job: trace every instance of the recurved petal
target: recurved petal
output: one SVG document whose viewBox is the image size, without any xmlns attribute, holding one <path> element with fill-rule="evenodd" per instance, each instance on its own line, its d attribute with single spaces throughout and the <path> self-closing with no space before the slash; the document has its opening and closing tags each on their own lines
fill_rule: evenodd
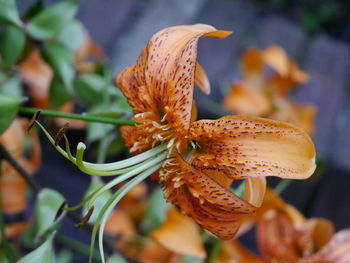
<svg viewBox="0 0 350 263">
<path fill-rule="evenodd" d="M 199 63 L 196 63 L 195 74 L 195 85 L 197 85 L 201 90 L 203 92 L 208 95 L 210 92 L 210 84 L 207 76 L 206 73 L 202 67 Z"/>
<path fill-rule="evenodd" d="M 346 229 L 336 233 L 330 242 L 318 253 L 324 261 L 322 262 L 339 263 L 345 263 L 350 262 L 350 229 Z"/>
<path fill-rule="evenodd" d="M 261 220 L 260 219 L 257 225 L 257 239 L 258 247 L 264 258 L 268 262 L 296 262 L 299 256 L 296 248 L 295 237 L 295 232 L 291 220 L 283 212 L 279 212 L 275 210 L 270 210 L 269 212 L 265 213 Z"/>
<path fill-rule="evenodd" d="M 276 176 L 283 178 L 304 179 L 312 175 L 315 169 L 315 150 L 313 142 L 307 134 L 301 129 L 293 125 L 281 122 L 260 118 L 241 116 L 228 116 L 215 120 L 203 120 L 197 121 L 191 124 L 190 133 L 190 140 L 195 141 L 198 146 L 191 154 L 189 162 L 191 165 L 203 171 L 208 170 L 219 170 L 223 172 L 229 177 L 235 179 L 239 179 L 251 177 Z"/>
<path fill-rule="evenodd" d="M 167 213 L 167 217 L 164 223 L 158 228 L 149 235 L 162 245 L 171 251 L 183 255 L 188 255 L 200 258 L 204 258 L 206 254 L 205 250 L 202 243 L 198 227 L 193 220 L 183 215 L 179 212 L 173 207 L 170 207 Z"/>
<path fill-rule="evenodd" d="M 225 108 L 237 114 L 259 116 L 263 116 L 267 114 L 271 111 L 273 106 L 272 102 L 265 94 L 263 90 L 255 88 L 246 82 L 234 82 L 231 89 L 225 98 L 223 103 Z"/>
<path fill-rule="evenodd" d="M 248 80 L 253 83 L 256 84 L 261 84 L 261 83 L 263 76 L 263 71 L 264 63 L 261 51 L 255 48 L 249 48 L 244 54 L 242 58 L 241 65 L 242 70 L 244 79 Z"/>
<path fill-rule="evenodd" d="M 202 24 L 170 27 L 155 34 L 144 49 L 137 62 L 134 66 L 123 71 L 118 77 L 118 85 L 126 96 L 129 102 L 136 112 L 155 111 L 161 118 L 166 114 L 165 120 L 171 125 L 174 132 L 177 137 L 187 137 L 190 123 L 193 95 L 193 90 L 195 79 L 195 73 L 197 58 L 197 45 L 199 38 L 203 36 L 221 38 L 228 36 L 232 32 L 224 31 L 220 31 L 211 26 Z M 137 105 L 141 102 L 145 100 L 152 102 L 139 106 Z M 140 93 L 139 86 L 145 86 L 144 91 Z M 138 97 L 145 93 L 146 98 L 142 100 Z"/>
<path fill-rule="evenodd" d="M 127 99 L 128 103 L 133 109 L 134 113 L 141 113 L 151 111 L 155 111 L 154 105 L 151 100 L 150 94 L 148 90 L 145 86 L 145 82 L 136 78 L 137 71 L 136 73 L 137 66 L 133 65 L 126 68 L 119 74 L 116 80 L 117 86 L 123 93 Z M 143 52 L 141 55 L 142 56 Z"/>
<path fill-rule="evenodd" d="M 233 237 L 238 229 L 242 218 L 246 215 L 255 211 L 256 207 L 232 193 L 227 189 L 204 173 L 201 172 L 189 165 L 178 156 L 176 160 L 177 168 L 173 170 L 172 174 L 169 174 L 163 183 L 165 187 L 165 195 L 167 199 L 179 207 L 181 211 L 190 216 L 199 224 L 204 228 L 223 239 L 229 239 Z"/>
<path fill-rule="evenodd" d="M 186 187 L 185 185 L 181 186 L 181 187 L 174 189 L 168 199 L 175 205 L 179 207 L 183 213 L 191 217 L 202 227 L 222 239 L 230 239 L 234 237 L 241 224 L 240 220 L 244 217 L 242 214 L 229 213 L 230 215 L 228 217 L 226 213 L 224 218 L 223 216 L 224 212 L 220 211 L 220 209 L 208 205 L 208 202 L 204 201 L 204 203 L 200 202 L 198 198 L 193 197 Z"/>
<path fill-rule="evenodd" d="M 245 181 L 245 185 L 244 198 L 247 201 L 251 204 L 257 207 L 261 207 L 262 204 L 264 200 L 266 189 L 266 178 L 264 177 L 259 177 L 255 178 L 249 178 Z"/>
<path fill-rule="evenodd" d="M 318 251 L 328 243 L 331 239 L 334 234 L 334 227 L 331 221 L 321 218 L 313 218 L 304 222 L 300 227 L 296 228 L 297 232 L 296 239 L 300 249 L 304 256 L 310 256 L 314 251 Z"/>
<path fill-rule="evenodd" d="M 278 46 L 274 45 L 273 45 L 262 51 L 262 53 L 263 61 L 281 75 L 285 77 L 288 73 L 289 69 L 289 60 L 288 56 L 284 50 Z"/>
</svg>

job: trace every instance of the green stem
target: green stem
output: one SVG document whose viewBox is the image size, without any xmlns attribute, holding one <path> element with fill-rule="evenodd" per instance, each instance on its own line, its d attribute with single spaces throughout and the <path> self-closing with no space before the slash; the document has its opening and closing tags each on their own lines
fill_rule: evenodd
<svg viewBox="0 0 350 263">
<path fill-rule="evenodd" d="M 221 244 L 221 240 L 217 238 L 214 242 L 214 245 L 213 243 L 212 248 L 210 254 L 208 258 L 207 263 L 215 263 L 217 258 L 220 251 Z"/>
<path fill-rule="evenodd" d="M 55 239 L 56 241 L 57 242 L 83 255 L 88 256 L 89 256 L 89 252 L 90 246 L 64 235 L 57 235 Z M 96 249 L 92 255 L 92 256 L 94 260 L 99 260 L 99 253 Z"/>
<path fill-rule="evenodd" d="M 283 179 L 279 181 L 279 182 L 274 189 L 275 192 L 279 195 L 284 192 L 284 191 L 289 185 L 292 181 L 293 180 Z"/>
<path fill-rule="evenodd" d="M 66 113 L 50 110 L 39 109 L 35 108 L 25 107 L 19 107 L 19 112 L 23 114 L 28 114 L 32 115 L 38 111 L 40 111 L 41 115 L 46 116 L 53 117 L 57 117 L 69 119 L 84 120 L 84 121 L 93 122 L 105 123 L 117 125 L 133 125 L 136 123 L 135 122 L 131 120 L 121 119 L 117 119 L 106 117 L 97 116 L 91 115 L 85 115 L 70 113 Z"/>
</svg>

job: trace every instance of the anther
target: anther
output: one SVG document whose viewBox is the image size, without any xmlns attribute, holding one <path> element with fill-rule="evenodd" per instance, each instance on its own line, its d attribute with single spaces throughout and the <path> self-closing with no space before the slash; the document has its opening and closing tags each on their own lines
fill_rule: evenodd
<svg viewBox="0 0 350 263">
<path fill-rule="evenodd" d="M 66 123 L 65 123 L 63 127 L 59 129 L 59 130 L 56 134 L 54 138 L 54 143 L 55 141 L 54 145 L 57 146 L 58 146 L 58 145 L 62 138 L 68 128 L 69 128 L 70 124 L 68 122 Z"/>
<path fill-rule="evenodd" d="M 27 129 L 26 129 L 28 133 L 30 131 L 33 126 L 34 126 L 36 120 L 37 121 L 39 118 L 41 113 L 40 111 L 36 111 L 33 116 L 28 125 Z"/>
<path fill-rule="evenodd" d="M 56 222 L 60 216 L 61 216 L 64 211 L 65 206 L 66 208 L 67 203 L 65 200 L 61 205 L 57 211 L 55 216 L 54 218 L 54 222 Z"/>
<path fill-rule="evenodd" d="M 88 212 L 82 219 L 79 223 L 75 224 L 76 229 L 77 228 L 80 228 L 86 225 L 88 222 L 93 212 L 94 208 L 94 206 L 92 206 L 89 210 Z"/>
</svg>

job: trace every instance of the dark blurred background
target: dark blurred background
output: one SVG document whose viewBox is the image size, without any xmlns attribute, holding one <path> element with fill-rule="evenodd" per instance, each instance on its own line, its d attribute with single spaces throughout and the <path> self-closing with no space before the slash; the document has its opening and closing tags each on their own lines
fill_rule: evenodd
<svg viewBox="0 0 350 263">
<path fill-rule="evenodd" d="M 282 195 L 286 201 L 297 206 L 307 217 L 325 217 L 332 220 L 338 229 L 350 228 L 350 105 L 349 101 L 350 35 L 350 1 L 317 0 L 270 0 L 264 1 L 252 0 L 246 1 L 224 0 L 220 1 L 206 0 L 86 0 L 81 2 L 78 16 L 89 31 L 92 37 L 106 51 L 115 74 L 119 72 L 125 67 L 135 62 L 141 50 L 153 33 L 165 27 L 182 24 L 202 23 L 211 24 L 219 29 L 234 30 L 234 35 L 222 40 L 200 39 L 199 60 L 209 76 L 212 87 L 211 100 L 221 103 L 223 92 L 234 79 L 240 77 L 239 62 L 242 53 L 249 47 L 265 48 L 273 43 L 285 49 L 290 57 L 298 62 L 299 67 L 310 75 L 310 81 L 296 89 L 292 95 L 294 101 L 313 102 L 318 106 L 314 138 L 321 168 L 311 180 L 293 182 Z M 43 140 L 44 161 L 43 166 L 37 177 L 41 184 L 59 190 L 73 202 L 78 202 L 89 180 L 65 160 L 61 159 L 47 141 Z M 212 118 L 217 117 L 204 101 L 204 95 L 197 93 L 196 100 L 199 110 L 199 118 Z M 18 1 L 20 9 L 25 9 L 30 1 Z M 73 133 L 77 140 L 84 140 L 84 134 Z M 56 1 L 46 1 L 48 5 Z M 79 232 L 82 237 L 86 235 Z M 70 232 L 72 228 L 65 230 Z"/>
</svg>

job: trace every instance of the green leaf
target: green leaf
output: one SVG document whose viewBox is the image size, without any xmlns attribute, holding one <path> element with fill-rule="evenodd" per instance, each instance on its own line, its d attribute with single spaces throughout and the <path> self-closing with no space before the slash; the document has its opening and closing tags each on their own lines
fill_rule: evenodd
<svg viewBox="0 0 350 263">
<path fill-rule="evenodd" d="M 87 125 L 87 140 L 91 142 L 98 140 L 105 136 L 116 127 L 113 125 L 101 123 L 92 122 L 88 122 Z M 98 105 L 96 106 L 91 108 L 90 112 L 89 110 L 89 115 L 99 115 L 96 113 L 101 112 L 103 112 L 103 105 Z"/>
<path fill-rule="evenodd" d="M 71 93 L 65 86 L 59 78 L 55 77 L 54 77 L 51 82 L 50 87 L 49 94 L 50 108 L 55 109 L 56 109 L 61 106 L 67 102 L 71 99 Z"/>
<path fill-rule="evenodd" d="M 0 83 L 0 93 L 16 97 L 21 97 L 22 95 L 22 90 L 21 81 L 18 76 L 13 76 L 13 77 L 8 79 L 6 78 L 2 80 L 1 78 Z"/>
<path fill-rule="evenodd" d="M 7 258 L 6 254 L 0 246 L 0 263 L 9 263 L 8 259 Z"/>
<path fill-rule="evenodd" d="M 115 105 L 117 107 L 115 107 L 118 112 L 128 113 L 132 113 L 132 109 L 130 105 L 128 103 L 126 97 L 122 96 L 121 96 L 117 98 Z"/>
<path fill-rule="evenodd" d="M 73 262 L 73 253 L 70 251 L 66 249 L 62 249 L 59 253 L 56 253 L 56 263 L 66 263 Z"/>
<path fill-rule="evenodd" d="M 57 41 L 63 44 L 72 51 L 73 51 L 77 50 L 81 43 L 84 38 L 84 30 L 82 25 L 79 21 L 75 20 L 73 20 L 68 23 L 67 24 L 59 34 L 57 37 Z"/>
<path fill-rule="evenodd" d="M 44 1 L 42 0 L 36 0 L 25 12 L 22 16 L 23 20 L 28 20 L 32 18 L 38 14 L 38 13 L 44 9 Z"/>
<path fill-rule="evenodd" d="M 92 105 L 101 103 L 103 100 L 103 91 L 105 91 L 108 84 L 105 78 L 95 74 L 84 74 L 80 76 L 79 77 L 79 78 L 74 81 L 74 88 L 76 93 L 79 97 L 80 99 L 89 104 Z"/>
<path fill-rule="evenodd" d="M 127 262 L 121 255 L 117 254 L 115 255 L 110 256 L 107 260 L 107 263 L 125 263 Z"/>
<path fill-rule="evenodd" d="M 21 98 L 20 97 L 16 97 L 3 94 L 0 94 L 0 117 L 1 115 L 0 122 L 0 134 L 1 134 L 9 127 L 13 120 L 16 116 L 18 109 L 19 106 L 21 102 Z"/>
<path fill-rule="evenodd" d="M 169 205 L 165 200 L 163 196 L 163 192 L 159 187 L 158 189 L 154 190 L 150 197 L 148 201 L 148 205 L 147 209 L 146 214 L 141 224 L 142 228 L 147 232 L 149 232 L 155 229 L 161 224 L 163 223 L 166 217 L 166 212 Z"/>
<path fill-rule="evenodd" d="M 35 209 L 35 213 L 36 225 L 35 224 L 36 232 L 36 237 L 44 235 L 48 231 L 54 228 L 54 226 L 58 223 L 54 221 L 55 217 L 58 210 L 64 201 L 64 197 L 58 192 L 52 189 L 44 188 L 46 189 L 41 190 L 38 197 Z"/>
<path fill-rule="evenodd" d="M 7 241 L 2 242 L 2 243 L 0 246 L 0 263 L 13 263 L 17 262 L 18 254 L 14 247 L 6 240 Z"/>
<path fill-rule="evenodd" d="M 124 145 L 123 141 L 119 132 L 118 133 L 116 132 L 115 138 L 109 145 L 107 153 L 107 156 L 115 156 L 121 152 L 122 150 L 126 149 Z"/>
<path fill-rule="evenodd" d="M 56 42 L 50 42 L 44 47 L 42 51 L 42 55 L 45 60 L 52 68 L 67 89 L 71 89 L 71 87 L 75 72 L 73 67 L 74 59 L 73 53 L 69 50 L 63 44 Z"/>
<path fill-rule="evenodd" d="M 19 17 L 18 12 L 16 5 L 15 0 L 0 0 L 0 24 L 5 24 L 10 23 L 21 27 L 22 23 Z"/>
<path fill-rule="evenodd" d="M 11 25 L 6 27 L 5 28 L 1 37 L 0 42 L 0 54 L 1 60 L 0 67 L 8 67 L 12 65 L 16 62 L 17 62 L 23 52 L 25 45 L 25 34 L 22 29 Z"/>
<path fill-rule="evenodd" d="M 18 261 L 18 263 L 39 263 L 37 262 L 44 263 L 52 263 L 54 262 L 53 257 L 53 244 L 52 246 L 53 240 L 53 236 L 49 238 L 41 245 L 33 251 L 28 254 Z"/>
<path fill-rule="evenodd" d="M 92 215 L 89 220 L 89 223 L 95 223 L 95 222 L 100 211 L 107 201 L 111 198 L 112 194 L 108 189 L 107 191 L 106 191 L 102 194 L 93 202 L 94 210 Z M 98 177 L 92 177 L 92 179 L 90 185 L 86 191 L 84 195 L 84 199 L 104 185 L 104 182 Z M 83 216 L 87 213 L 89 208 L 85 206 L 83 208 Z"/>
<path fill-rule="evenodd" d="M 179 262 L 180 263 L 200 263 L 204 262 L 204 259 L 199 258 L 197 257 L 189 256 L 185 255 L 187 256 L 182 256 Z"/>
<path fill-rule="evenodd" d="M 67 1 L 58 3 L 53 5 L 48 8 L 43 10 L 35 16 L 33 18 L 29 23 L 26 28 L 27 33 L 32 37 L 39 40 L 42 40 L 50 38 L 58 34 L 64 27 L 75 15 L 77 11 L 78 6 L 76 0 Z"/>
</svg>

